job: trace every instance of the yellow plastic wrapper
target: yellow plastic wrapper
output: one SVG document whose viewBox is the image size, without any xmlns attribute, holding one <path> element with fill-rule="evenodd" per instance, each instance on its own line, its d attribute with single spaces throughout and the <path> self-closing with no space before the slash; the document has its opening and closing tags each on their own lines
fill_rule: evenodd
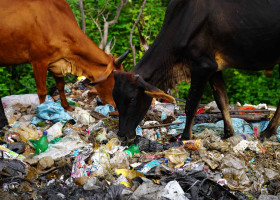
<svg viewBox="0 0 280 200">
<path fill-rule="evenodd" d="M 136 177 L 145 177 L 145 175 L 139 172 L 134 170 L 122 169 L 115 169 L 116 174 L 119 175 L 121 174 L 127 178 L 131 185 L 131 179 L 135 178 Z"/>
<path fill-rule="evenodd" d="M 184 148 L 189 149 L 195 150 L 200 149 L 202 145 L 201 140 L 202 139 L 198 139 L 196 140 L 187 140 L 183 141 L 184 147 Z"/>
<path fill-rule="evenodd" d="M 77 79 L 78 81 L 86 78 L 85 76 L 79 76 Z"/>
<path fill-rule="evenodd" d="M 173 168 L 179 168 L 181 167 L 186 163 L 182 162 L 178 164 Z"/>
<path fill-rule="evenodd" d="M 124 181 L 123 181 L 119 183 L 127 187 L 128 188 L 132 187 L 130 185 L 130 184 Z"/>
<path fill-rule="evenodd" d="M 110 150 L 111 150 L 113 146 L 120 145 L 120 141 L 116 138 L 112 138 L 106 145 L 109 149 Z"/>
</svg>

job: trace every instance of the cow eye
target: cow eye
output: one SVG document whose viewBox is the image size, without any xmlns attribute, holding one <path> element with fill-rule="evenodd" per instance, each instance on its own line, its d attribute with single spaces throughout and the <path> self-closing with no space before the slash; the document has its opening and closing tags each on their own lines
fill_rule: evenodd
<svg viewBox="0 0 280 200">
<path fill-rule="evenodd" d="M 130 102 L 133 103 L 135 100 L 135 98 L 130 98 Z"/>
</svg>

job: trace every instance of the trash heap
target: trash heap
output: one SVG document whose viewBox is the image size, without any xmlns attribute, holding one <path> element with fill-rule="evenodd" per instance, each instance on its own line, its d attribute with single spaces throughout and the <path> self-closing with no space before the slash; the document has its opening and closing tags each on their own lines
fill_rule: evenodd
<svg viewBox="0 0 280 200">
<path fill-rule="evenodd" d="M 268 139 L 262 143 L 258 139 L 260 132 L 266 127 L 273 112 L 264 105 L 255 106 L 249 105 L 243 106 L 239 105 L 231 106 L 231 114 L 239 117 L 232 119 L 236 135 L 225 140 L 223 138 L 223 122 L 214 102 L 201 106 L 197 113 L 193 129 L 194 135 L 194 140 L 180 141 L 180 135 L 184 128 L 185 117 L 183 106 L 179 104 L 161 103 L 156 101 L 151 107 L 144 119 L 136 129 L 137 137 L 133 142 L 123 142 L 116 134 L 118 130 L 118 118 L 109 114 L 115 110 L 111 105 L 98 105 L 98 97 L 91 93 L 91 88 L 80 82 L 67 85 L 68 102 L 76 109 L 72 112 L 67 112 L 60 106 L 58 93 L 46 98 L 46 102 L 39 105 L 37 94 L 19 95 L 10 96 L 2 98 L 9 123 L 0 133 L 0 199 L 131 199 L 169 199 L 173 200 L 202 199 L 280 199 L 280 151 L 279 134 Z M 248 114 L 253 109 L 254 114 Z"/>
</svg>

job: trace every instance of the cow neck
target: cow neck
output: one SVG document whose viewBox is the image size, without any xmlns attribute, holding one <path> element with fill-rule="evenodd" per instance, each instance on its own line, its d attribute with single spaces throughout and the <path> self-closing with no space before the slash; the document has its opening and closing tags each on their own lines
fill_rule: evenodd
<svg viewBox="0 0 280 200">
<path fill-rule="evenodd" d="M 157 87 L 160 87 L 162 78 L 167 75 L 168 75 L 169 71 L 175 63 L 173 54 L 168 46 L 170 44 L 168 43 L 163 44 L 158 42 L 160 37 L 167 37 L 164 35 L 159 35 L 158 37 L 153 44 L 145 54 L 139 62 L 132 71 L 133 73 L 138 74 L 146 81 L 153 85 Z"/>
<path fill-rule="evenodd" d="M 83 75 L 92 80 L 96 79 L 97 78 L 103 74 L 106 70 L 108 65 L 111 60 L 110 56 L 108 55 L 102 50 L 93 42 L 87 37 L 83 37 L 83 41 L 79 41 L 78 45 L 77 47 L 72 49 L 73 55 L 70 60 L 70 61 L 72 65 L 72 74 L 79 76 Z"/>
<path fill-rule="evenodd" d="M 190 19 L 186 16 L 186 12 L 192 8 L 190 5 L 196 3 L 196 1 L 190 1 L 180 0 L 178 1 L 171 1 L 166 12 L 166 16 L 162 27 L 159 33 L 154 42 L 136 66 L 132 71 L 133 72 L 141 75 L 144 80 L 157 87 L 164 90 L 168 88 L 174 82 L 172 79 L 173 71 L 173 67 L 182 62 L 181 57 L 183 50 L 183 48 L 187 45 L 188 37 L 182 44 L 177 35 L 185 29 L 179 30 L 176 28 L 182 26 L 187 27 L 191 20 L 187 20 L 185 26 L 181 19 Z"/>
</svg>

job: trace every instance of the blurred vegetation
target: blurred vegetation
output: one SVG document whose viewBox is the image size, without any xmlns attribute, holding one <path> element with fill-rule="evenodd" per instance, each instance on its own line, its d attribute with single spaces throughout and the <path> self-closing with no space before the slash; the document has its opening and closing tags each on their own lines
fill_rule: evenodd
<svg viewBox="0 0 280 200">
<path fill-rule="evenodd" d="M 231 105 L 237 102 L 254 104 L 265 103 L 276 106 L 280 97 L 278 89 L 280 85 L 279 80 L 278 66 L 276 67 L 270 77 L 265 77 L 262 71 L 258 72 L 254 72 L 242 71 L 233 69 L 225 70 L 224 75 L 228 94 Z M 19 66 L 0 67 L 0 96 L 4 96 L 14 94 L 36 93 L 36 86 L 31 65 L 27 64 L 17 65 Z M 111 53 L 117 56 L 122 54 L 128 47 L 130 50 L 129 38 L 129 34 L 141 8 L 143 0 L 129 0 L 127 4 L 122 10 L 117 23 L 109 27 L 108 37 L 108 41 L 112 39 L 115 43 Z M 116 9 L 120 3 L 120 0 L 84 0 L 83 4 L 85 12 L 86 34 L 99 46 L 101 39 L 99 30 L 93 19 L 97 22 L 102 30 L 104 25 L 103 16 L 109 21 L 113 19 L 115 15 Z M 140 26 L 143 28 L 142 33 L 145 37 L 149 45 L 151 45 L 161 28 L 164 18 L 165 13 L 169 0 L 148 0 L 140 21 Z M 145 52 L 141 46 L 139 40 L 138 31 L 136 28 L 133 35 L 133 40 L 136 50 L 136 61 L 138 62 Z M 78 0 L 67 0 L 73 11 L 79 25 L 81 26 L 82 20 Z M 188 93 L 189 85 L 182 81 L 177 87 L 180 98 L 185 98 Z M 207 103 L 214 100 L 209 84 L 208 84 L 201 103 Z M 128 57 L 123 64 L 126 71 L 130 71 L 133 67 L 132 53 Z M 47 82 L 47 86 L 48 90 L 55 85 L 55 81 L 51 75 L 48 75 Z M 67 83 L 75 80 L 74 76 L 69 75 L 65 79 Z"/>
</svg>

